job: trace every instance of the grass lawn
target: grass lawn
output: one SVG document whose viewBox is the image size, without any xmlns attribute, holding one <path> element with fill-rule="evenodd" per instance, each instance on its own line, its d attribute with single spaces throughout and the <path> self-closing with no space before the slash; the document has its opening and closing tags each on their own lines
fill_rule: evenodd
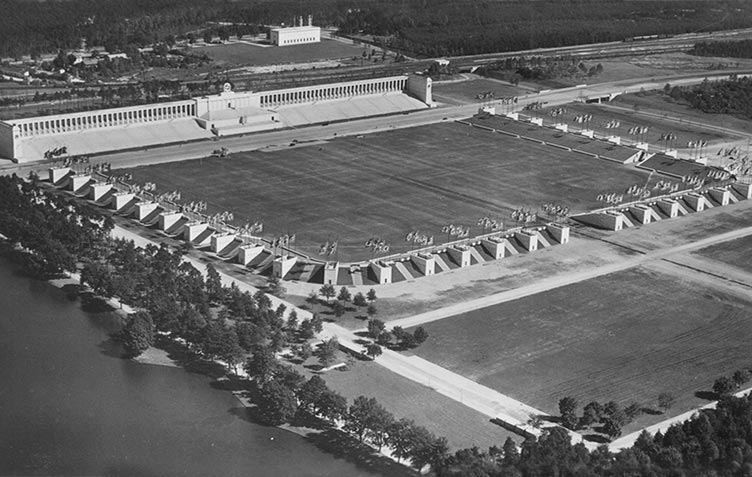
<svg viewBox="0 0 752 477">
<path fill-rule="evenodd" d="M 363 45 L 353 45 L 334 40 L 322 39 L 321 43 L 304 44 L 279 47 L 274 46 L 264 47 L 241 42 L 236 42 L 219 45 L 210 45 L 192 48 L 190 52 L 198 55 L 206 53 L 209 57 L 221 64 L 250 65 L 256 66 L 289 63 L 309 62 L 321 60 L 360 57 L 365 49 Z"/>
<path fill-rule="evenodd" d="M 435 236 L 436 242 L 446 240 L 440 228 L 447 224 L 475 225 L 479 218 L 487 216 L 506 221 L 512 210 L 521 207 L 534 210 L 549 201 L 566 204 L 575 212 L 599 207 L 595 190 L 623 190 L 632 184 L 645 182 L 646 172 L 554 148 L 455 123 L 444 123 L 362 136 L 338 139 L 327 143 L 268 152 L 235 153 L 223 160 L 197 160 L 128 169 L 137 183 L 154 182 L 160 191 L 180 190 L 184 201 L 207 200 L 210 213 L 227 210 L 234 212 L 237 223 L 262 221 L 266 236 L 296 233 L 297 248 L 316 257 L 320 245 L 329 240 L 339 240 L 337 260 L 360 260 L 372 258 L 371 251 L 362 246 L 368 238 L 378 236 L 390 243 L 392 252 L 408 251 L 411 246 L 404 241 L 406 233 L 416 230 Z"/>
<path fill-rule="evenodd" d="M 525 90 L 503 82 L 482 78 L 477 78 L 465 81 L 439 83 L 434 83 L 433 88 L 433 92 L 434 98 L 438 101 L 446 101 L 459 104 L 488 102 L 489 99 L 483 100 L 476 98 L 478 94 L 490 92 L 494 93 L 494 99 L 498 100 L 505 97 L 525 95 Z"/>
<path fill-rule="evenodd" d="M 680 276 L 671 276 L 640 267 L 424 325 L 431 337 L 415 351 L 422 357 L 547 412 L 557 414 L 558 399 L 571 395 L 583 406 L 594 399 L 601 402 L 612 400 L 625 404 L 634 401 L 645 407 L 655 407 L 657 394 L 666 391 L 676 395 L 677 401 L 669 414 L 677 414 L 706 403 L 694 393 L 710 390 L 715 379 L 750 364 L 748 344 L 752 336 L 751 303 L 714 289 L 698 288 L 697 283 Z M 642 420 L 662 420 L 666 416 L 645 416 Z"/>
<path fill-rule="evenodd" d="M 752 134 L 752 122 L 745 119 L 723 114 L 709 114 L 693 108 L 688 104 L 682 101 L 675 101 L 661 91 L 649 91 L 644 93 L 621 95 L 614 99 L 611 104 L 639 111 L 658 114 L 693 121 L 709 124 Z"/>
<path fill-rule="evenodd" d="M 725 242 L 699 250 L 695 253 L 704 257 L 710 258 L 747 271 L 752 273 L 752 236 L 748 236 L 731 241 Z"/>
<path fill-rule="evenodd" d="M 689 141 L 705 140 L 711 143 L 738 138 L 731 135 L 725 135 L 715 130 L 711 130 L 695 124 L 679 123 L 665 120 L 660 117 L 642 115 L 639 113 L 646 110 L 641 107 L 634 108 L 623 104 L 614 104 L 628 109 L 615 109 L 605 105 L 572 103 L 566 106 L 567 112 L 554 118 L 550 116 L 550 109 L 544 109 L 542 115 L 545 120 L 552 122 L 562 122 L 573 128 L 580 129 L 586 127 L 592 129 L 598 134 L 609 134 L 620 136 L 626 140 L 643 140 L 653 147 L 663 149 L 668 145 L 671 148 L 686 149 Z M 588 123 L 574 123 L 575 116 L 591 113 L 593 119 Z M 648 132 L 643 135 L 630 135 L 629 130 L 636 126 L 648 127 Z M 661 136 L 670 133 L 676 134 L 676 140 L 668 142 L 660 140 Z M 606 123 L 617 120 L 621 125 L 616 128 L 605 128 Z M 672 117 L 671 113 L 663 110 L 660 115 Z M 705 116 L 705 122 L 714 118 Z"/>
<path fill-rule="evenodd" d="M 438 436 L 447 437 L 450 449 L 455 450 L 476 445 L 484 450 L 493 445 L 501 446 L 508 436 L 521 443 L 522 438 L 490 422 L 490 418 L 438 393 L 427 387 L 402 377 L 373 362 L 355 360 L 346 371 L 333 370 L 321 375 L 330 387 L 346 397 L 350 405 L 357 396 L 373 397 L 398 419 L 404 417 L 413 420 Z M 310 369 L 297 365 L 297 369 L 309 377 L 311 373 Z M 306 364 L 317 364 L 316 358 L 310 358 Z"/>
</svg>

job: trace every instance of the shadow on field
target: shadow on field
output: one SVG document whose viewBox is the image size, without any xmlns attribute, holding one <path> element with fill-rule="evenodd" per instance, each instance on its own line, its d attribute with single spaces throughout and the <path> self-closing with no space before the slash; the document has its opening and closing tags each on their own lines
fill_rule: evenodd
<svg viewBox="0 0 752 477">
<path fill-rule="evenodd" d="M 698 391 L 694 393 L 695 397 L 706 400 L 710 401 L 714 401 L 718 399 L 718 395 L 715 392 L 711 391 Z"/>
<path fill-rule="evenodd" d="M 610 442 L 610 440 L 606 437 L 602 435 L 598 434 L 584 434 L 582 438 L 590 442 L 594 442 L 600 444 L 606 444 Z"/>
<path fill-rule="evenodd" d="M 340 431 L 331 429 L 318 433 L 308 434 L 305 439 L 323 451 L 354 464 L 359 468 L 382 475 L 397 476 L 418 476 L 418 473 L 379 454 L 374 450 Z"/>
</svg>

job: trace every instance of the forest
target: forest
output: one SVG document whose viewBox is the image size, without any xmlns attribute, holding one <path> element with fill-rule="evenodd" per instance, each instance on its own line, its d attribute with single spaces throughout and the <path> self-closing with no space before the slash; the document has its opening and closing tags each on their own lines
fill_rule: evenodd
<svg viewBox="0 0 752 477">
<path fill-rule="evenodd" d="M 685 100 L 695 108 L 707 113 L 726 114 L 734 115 L 748 119 L 752 119 L 752 78 L 733 75 L 727 80 L 713 81 L 706 80 L 701 84 L 689 87 L 668 86 L 663 90 L 675 99 Z"/>
<path fill-rule="evenodd" d="M 372 35 L 385 46 L 417 56 L 431 57 L 464 55 L 609 41 L 620 41 L 635 36 L 655 34 L 670 34 L 752 27 L 752 3 L 742 0 L 637 0 L 626 2 L 619 0 L 460 0 L 373 0 L 366 2 L 351 0 L 308 0 L 303 7 L 298 0 L 257 0 L 253 2 L 218 0 L 65 0 L 57 2 L 40 2 L 20 0 L 0 0 L 0 56 L 34 55 L 77 48 L 84 38 L 88 45 L 103 46 L 109 51 L 122 51 L 129 45 L 141 46 L 213 28 L 208 22 L 228 21 L 248 25 L 291 23 L 297 16 L 312 14 L 316 25 L 337 27 L 344 35 Z"/>
<path fill-rule="evenodd" d="M 696 43 L 690 53 L 694 55 L 701 56 L 726 57 L 737 58 L 752 58 L 752 40 L 735 40 L 733 41 L 725 41 L 703 42 Z"/>
</svg>

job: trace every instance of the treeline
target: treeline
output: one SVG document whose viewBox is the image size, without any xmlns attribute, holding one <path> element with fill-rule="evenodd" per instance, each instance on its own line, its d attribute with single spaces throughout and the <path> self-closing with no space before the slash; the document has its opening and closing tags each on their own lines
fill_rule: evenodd
<svg viewBox="0 0 752 477">
<path fill-rule="evenodd" d="M 506 58 L 484 66 L 478 69 L 477 74 L 504 80 L 516 84 L 521 80 L 543 80 L 560 78 L 583 77 L 591 77 L 603 73 L 603 67 L 600 63 L 589 67 L 583 62 L 574 58 L 568 57 L 551 58 L 547 57 L 535 56 L 531 57 L 516 57 Z"/>
<path fill-rule="evenodd" d="M 665 434 L 658 432 L 655 437 L 643 432 L 632 447 L 613 455 L 604 445 L 591 453 L 581 444 L 572 445 L 569 437 L 562 428 L 547 430 L 540 439 L 524 441 L 519 452 L 515 447 L 491 448 L 487 453 L 476 448 L 463 450 L 447 457 L 436 469 L 438 476 L 511 476 L 528 477 L 553 475 L 579 477 L 614 476 L 622 477 L 633 476 L 702 476 L 725 477 L 749 475 L 752 469 L 752 403 L 749 398 L 722 398 L 716 410 L 703 410 L 687 422 L 670 427 Z"/>
<path fill-rule="evenodd" d="M 747 39 L 743 40 L 734 40 L 722 41 L 702 42 L 696 43 L 690 53 L 694 55 L 701 56 L 726 57 L 737 58 L 752 58 L 752 40 Z"/>
<path fill-rule="evenodd" d="M 383 42 L 392 48 L 430 57 L 465 55 L 610 41 L 620 41 L 630 37 L 655 34 L 675 34 L 746 27 L 752 24 L 752 4 L 739 0 L 709 2 L 703 1 L 641 0 L 626 2 L 619 0 L 576 0 L 572 1 L 542 0 L 535 1 L 517 0 L 500 2 L 489 0 L 434 0 L 427 9 L 425 1 L 376 0 L 358 8 L 352 8 L 338 26 L 343 33 L 363 33 L 383 36 Z"/>
<path fill-rule="evenodd" d="M 261 24 L 292 24 L 298 17 L 313 14 L 315 24 L 338 27 L 343 34 L 366 34 L 380 36 L 384 45 L 413 54 L 432 57 L 464 55 L 619 40 L 641 35 L 682 33 L 747 27 L 752 26 L 752 4 L 743 0 L 721 0 L 714 2 L 703 0 L 638 0 L 627 2 L 619 0 L 512 0 L 501 2 L 493 0 L 432 0 L 429 8 L 426 0 L 374 0 L 367 2 L 348 0 L 309 0 L 303 7 L 298 0 L 261 0 L 250 4 L 241 2 L 192 0 L 71 0 L 63 2 L 33 2 L 21 0 L 0 0 L 0 57 L 68 50 L 77 47 L 83 37 L 91 45 L 104 45 L 108 51 L 121 51 L 129 45 L 143 46 L 166 40 L 170 37 L 200 36 L 208 28 L 219 36 L 255 33 Z M 241 30 L 213 25 L 208 22 L 229 22 L 250 26 Z"/>
<path fill-rule="evenodd" d="M 65 272 L 75 271 L 79 260 L 96 260 L 106 256 L 109 233 L 113 226 L 111 219 L 105 216 L 95 208 L 63 196 L 44 193 L 36 183 L 36 176 L 29 183 L 14 175 L 0 177 L 0 231 L 11 243 L 21 247 L 21 252 L 16 255 L 21 262 L 25 271 L 34 276 L 43 277 L 57 276 Z"/>
<path fill-rule="evenodd" d="M 729 79 L 716 81 L 705 80 L 700 85 L 683 87 L 666 85 L 664 91 L 673 98 L 687 101 L 690 105 L 707 113 L 728 114 L 740 116 L 752 120 L 752 78 L 733 75 Z"/>
</svg>

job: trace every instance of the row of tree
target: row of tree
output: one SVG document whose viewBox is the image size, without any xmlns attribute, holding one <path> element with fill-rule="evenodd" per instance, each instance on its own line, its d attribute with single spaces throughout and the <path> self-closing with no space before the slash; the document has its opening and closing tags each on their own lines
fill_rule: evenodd
<svg viewBox="0 0 752 477">
<path fill-rule="evenodd" d="M 728 114 L 739 116 L 748 119 L 752 118 L 752 78 L 732 75 L 728 79 L 716 81 L 706 80 L 697 86 L 676 86 L 663 88 L 673 98 L 687 101 L 690 105 L 707 113 Z"/>
<path fill-rule="evenodd" d="M 725 57 L 738 58 L 752 58 L 752 40 L 748 39 L 738 40 L 714 41 L 710 42 L 706 41 L 696 43 L 690 52 L 691 54 L 699 56 Z"/>
<path fill-rule="evenodd" d="M 339 427 L 362 443 L 368 443 L 381 450 L 386 446 L 399 461 L 406 459 L 419 470 L 427 464 L 437 465 L 446 455 L 447 443 L 445 438 L 439 438 L 423 427 L 407 419 L 397 419 L 374 398 L 359 396 L 348 406 L 346 398 L 329 388 L 324 380 L 315 374 L 307 381 L 291 367 L 280 364 L 268 350 L 264 353 L 256 353 L 246 364 L 245 368 L 256 386 L 253 392 L 262 419 L 269 424 L 276 425 L 293 422 L 302 412 L 317 417 L 330 424 Z M 326 348 L 333 346 L 330 340 L 321 345 Z"/>
<path fill-rule="evenodd" d="M 79 260 L 95 260 L 105 255 L 110 231 L 113 226 L 112 221 L 95 208 L 58 194 L 49 194 L 42 191 L 37 183 L 37 177 L 33 174 L 30 183 L 14 175 L 0 177 L 0 230 L 12 244 L 19 244 L 25 251 L 17 256 L 23 263 L 24 270 L 34 276 L 46 277 L 76 270 L 76 265 Z"/>
</svg>

